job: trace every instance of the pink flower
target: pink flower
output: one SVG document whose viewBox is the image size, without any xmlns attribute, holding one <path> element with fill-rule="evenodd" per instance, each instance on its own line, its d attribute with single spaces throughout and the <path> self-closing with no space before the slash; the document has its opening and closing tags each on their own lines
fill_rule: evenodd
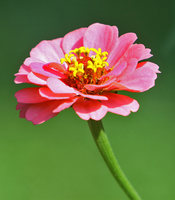
<svg viewBox="0 0 175 200">
<path fill-rule="evenodd" d="M 96 23 L 86 28 L 81 28 L 67 34 L 64 37 L 48 41 L 46 40 L 39 43 L 36 47 L 31 50 L 30 55 L 24 62 L 16 75 L 15 83 L 28 83 L 39 86 L 22 89 L 15 94 L 18 103 L 17 107 L 20 111 L 20 117 L 31 121 L 35 124 L 40 124 L 55 116 L 61 111 L 72 106 L 79 117 L 85 120 L 93 119 L 94 120 L 99 120 L 103 118 L 107 112 L 110 112 L 125 116 L 129 115 L 131 111 L 136 112 L 140 106 L 137 101 L 127 96 L 116 93 L 121 90 L 126 90 L 132 92 L 143 92 L 149 89 L 155 85 L 156 73 L 159 73 L 158 66 L 151 62 L 146 61 L 142 62 L 140 61 L 151 57 L 150 50 L 141 44 L 133 44 L 137 38 L 136 33 L 127 33 L 118 37 L 118 30 L 116 26 L 112 26 Z"/>
</svg>

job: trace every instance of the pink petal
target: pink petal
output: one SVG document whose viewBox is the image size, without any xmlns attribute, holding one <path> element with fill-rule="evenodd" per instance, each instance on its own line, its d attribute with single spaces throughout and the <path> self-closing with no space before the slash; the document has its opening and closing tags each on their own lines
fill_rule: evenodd
<svg viewBox="0 0 175 200">
<path fill-rule="evenodd" d="M 55 62 L 60 62 L 60 58 L 63 58 L 64 56 L 64 54 L 61 48 L 62 37 L 57 39 L 51 40 L 45 40 L 39 43 L 36 47 L 31 50 L 30 54 L 30 58 L 28 58 L 25 62 L 26 65 L 28 65 L 34 62 L 40 62 L 44 63 Z"/>
<path fill-rule="evenodd" d="M 23 64 L 23 66 L 22 64 L 19 70 L 19 73 L 17 74 L 22 74 L 22 75 L 26 74 L 26 75 L 31 72 L 31 71 L 30 67 L 27 66 Z"/>
<path fill-rule="evenodd" d="M 114 46 L 117 41 L 118 37 L 118 30 L 116 26 L 111 26 L 98 23 L 96 23 L 91 25 L 90 25 L 86 31 L 84 37 L 84 45 L 85 47 L 94 48 L 96 49 L 100 48 L 103 50 L 101 51 L 106 51 L 109 53 L 110 53 Z"/>
<path fill-rule="evenodd" d="M 116 44 L 115 45 L 115 46 L 112 51 L 109 55 L 107 62 L 108 62 L 110 67 L 115 66 L 122 56 L 124 56 L 124 55 L 130 46 L 134 43 L 137 38 L 136 34 L 134 33 L 127 33 L 119 37 L 119 39 L 118 39 Z"/>
<path fill-rule="evenodd" d="M 70 87 L 65 84 L 60 80 L 55 78 L 48 78 L 47 83 L 48 87 L 50 88 L 52 92 L 56 93 L 67 94 L 71 93 L 75 94 L 77 92 L 72 88 Z"/>
<path fill-rule="evenodd" d="M 48 77 L 52 77 L 59 78 L 59 76 L 52 73 L 48 72 L 45 70 L 43 69 L 45 68 L 43 68 L 45 64 L 41 63 L 37 62 L 39 63 L 31 63 L 30 66 L 32 71 L 41 75 Z"/>
<path fill-rule="evenodd" d="M 48 79 L 44 76 L 42 76 L 38 74 L 38 76 L 36 73 L 30 72 L 27 77 L 31 84 L 32 83 L 38 85 L 46 85 L 46 81 Z"/>
<path fill-rule="evenodd" d="M 17 84 L 24 83 L 30 83 L 30 82 L 27 77 L 27 75 L 23 75 L 19 74 L 20 75 L 16 75 L 14 82 Z"/>
<path fill-rule="evenodd" d="M 31 104 L 26 104 L 18 103 L 16 107 L 16 110 L 20 110 L 19 117 L 21 118 L 25 118 L 25 114 L 30 105 Z"/>
<path fill-rule="evenodd" d="M 104 89 L 104 91 L 109 91 L 118 90 L 116 91 L 123 90 L 127 90 L 127 88 L 121 84 L 119 84 L 121 83 L 116 81 L 118 80 L 115 81 L 109 85 L 109 86 Z"/>
<path fill-rule="evenodd" d="M 111 78 L 104 83 L 100 85 L 91 84 L 87 84 L 86 83 L 85 88 L 91 91 L 100 90 L 107 87 L 113 83 L 116 79 L 116 77 L 113 77 Z"/>
<path fill-rule="evenodd" d="M 84 120 L 89 120 L 90 118 L 94 120 L 100 120 L 106 115 L 107 111 L 106 107 L 102 105 L 99 101 L 93 100 L 84 99 L 80 99 L 80 100 L 76 102 L 73 106 L 73 108 L 79 117 Z"/>
<path fill-rule="evenodd" d="M 78 98 L 73 98 L 69 99 L 60 101 L 60 103 L 53 111 L 53 113 L 56 113 L 61 112 L 61 111 L 70 107 L 76 102 Z"/>
<path fill-rule="evenodd" d="M 76 94 L 86 98 L 98 100 L 107 100 L 107 97 L 102 95 L 93 95 L 81 93 L 81 91 L 80 93 L 78 90 Z"/>
<path fill-rule="evenodd" d="M 47 101 L 47 99 L 43 97 L 39 94 L 39 88 L 25 88 L 21 90 L 20 90 L 15 93 L 15 97 L 17 98 L 17 102 L 20 103 L 38 103 L 42 102 Z"/>
<path fill-rule="evenodd" d="M 125 62 L 120 63 L 114 67 L 115 68 L 111 70 L 113 71 L 111 71 L 104 76 L 101 77 L 103 78 L 104 77 L 113 76 L 117 77 L 118 76 L 124 71 L 127 66 L 127 62 L 123 61 Z"/>
<path fill-rule="evenodd" d="M 29 66 L 33 63 L 42 63 L 43 66 L 46 62 L 36 58 L 30 57 L 29 57 L 25 59 L 24 64 L 28 66 Z"/>
<path fill-rule="evenodd" d="M 44 70 L 52 74 L 54 74 L 59 77 L 62 78 L 66 78 L 65 74 L 67 74 L 66 68 L 64 67 L 65 66 L 58 63 L 47 63 L 49 64 L 45 64 L 43 67 Z"/>
<path fill-rule="evenodd" d="M 52 92 L 49 88 L 45 87 L 43 87 L 39 89 L 39 93 L 41 96 L 50 100 L 67 99 L 72 97 L 76 95 L 75 94 L 69 93 L 68 94 L 62 93 L 61 94 L 59 93 L 55 94 L 57 93 Z"/>
<path fill-rule="evenodd" d="M 75 30 L 65 35 L 63 39 L 63 44 L 62 42 L 63 49 L 65 53 L 69 53 L 70 50 L 81 47 L 82 45 L 83 47 L 83 36 L 87 28 L 81 28 L 76 30 Z"/>
<path fill-rule="evenodd" d="M 122 71 L 122 72 L 118 78 L 119 80 L 128 75 L 129 75 L 134 72 L 137 66 L 138 62 L 139 61 L 135 58 L 132 58 L 128 59 L 128 60 L 126 68 Z"/>
<path fill-rule="evenodd" d="M 44 122 L 57 115 L 59 113 L 53 113 L 53 110 L 60 104 L 59 101 L 49 101 L 47 102 L 35 104 L 31 104 L 28 108 L 25 114 L 25 118 L 28 120 L 33 122 L 33 124 L 40 124 Z"/>
<path fill-rule="evenodd" d="M 142 44 L 133 44 L 128 50 L 125 56 L 127 59 L 134 58 L 135 58 L 139 61 L 144 59 L 148 59 L 148 58 L 152 57 L 152 54 L 150 54 L 151 50 L 147 48 L 144 48 L 146 47 Z"/>
<path fill-rule="evenodd" d="M 132 90 L 136 91 L 141 92 L 145 91 L 149 89 L 155 85 L 155 80 L 157 77 L 156 73 L 159 73 L 158 68 L 159 67 L 155 64 L 150 62 L 145 62 L 145 64 L 141 67 L 137 68 L 134 72 L 123 77 L 122 78 L 120 84 L 121 84 L 125 87 L 131 90 Z"/>
<path fill-rule="evenodd" d="M 33 124 L 40 124 L 57 115 L 58 113 L 59 112 L 71 106 L 76 100 L 77 99 L 70 99 L 66 100 L 48 101 L 46 102 L 34 104 L 24 104 L 20 103 L 18 104 L 16 109 L 19 110 L 20 110 L 20 116 L 21 118 L 25 118 L 28 120 L 33 122 Z"/>
<path fill-rule="evenodd" d="M 105 95 L 109 98 L 108 99 L 107 101 L 102 101 L 102 104 L 106 107 L 108 111 L 113 113 L 125 116 L 129 115 L 131 111 L 133 112 L 137 112 L 139 108 L 139 105 L 137 101 L 127 96 L 111 93 L 109 93 Z"/>
<path fill-rule="evenodd" d="M 139 67 L 137 66 L 137 68 L 144 67 L 142 66 L 147 67 L 149 68 L 156 73 L 161 73 L 159 70 L 159 66 L 157 64 L 150 62 L 142 62 L 137 65 L 140 65 Z"/>
<path fill-rule="evenodd" d="M 14 81 L 16 84 L 25 83 L 29 83 L 30 82 L 27 77 L 27 76 L 31 71 L 30 67 L 27 66 L 23 64 L 22 66 L 21 64 L 21 66 L 18 73 L 15 74 L 16 77 Z"/>
</svg>

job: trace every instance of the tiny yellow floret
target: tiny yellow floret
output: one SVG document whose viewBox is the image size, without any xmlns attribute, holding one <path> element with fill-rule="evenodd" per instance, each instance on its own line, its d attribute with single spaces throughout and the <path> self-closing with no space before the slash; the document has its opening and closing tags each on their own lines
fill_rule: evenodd
<svg viewBox="0 0 175 200">
<path fill-rule="evenodd" d="M 73 76 L 76 77 L 77 75 L 77 73 L 81 73 L 85 75 L 85 68 L 87 69 L 91 69 L 96 73 L 98 68 L 104 68 L 109 65 L 107 61 L 106 62 L 107 58 L 108 52 L 102 52 L 101 48 L 98 49 L 98 50 L 94 48 L 80 47 L 81 48 L 76 48 L 73 50 L 72 50 L 67 54 L 65 54 L 65 58 L 61 58 L 60 62 L 61 62 L 62 65 L 64 62 L 67 63 L 69 71 L 72 72 L 73 72 Z"/>
</svg>

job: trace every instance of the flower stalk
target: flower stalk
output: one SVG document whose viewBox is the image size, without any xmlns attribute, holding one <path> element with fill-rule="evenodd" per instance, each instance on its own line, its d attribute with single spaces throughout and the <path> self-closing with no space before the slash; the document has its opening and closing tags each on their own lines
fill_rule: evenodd
<svg viewBox="0 0 175 200">
<path fill-rule="evenodd" d="M 121 187 L 127 195 L 131 200 L 141 200 L 141 199 L 138 194 L 129 181 L 120 167 L 120 166 L 116 158 L 109 142 L 106 134 L 104 130 L 103 125 L 101 120 L 99 121 L 91 120 L 91 118 L 88 122 L 88 124 L 94 139 L 97 146 L 103 158 L 112 174 Z"/>
</svg>

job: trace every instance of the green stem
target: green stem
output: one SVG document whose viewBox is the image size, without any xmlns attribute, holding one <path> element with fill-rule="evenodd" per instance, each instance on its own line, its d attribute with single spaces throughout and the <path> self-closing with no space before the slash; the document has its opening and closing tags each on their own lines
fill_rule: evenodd
<svg viewBox="0 0 175 200">
<path fill-rule="evenodd" d="M 110 144 L 108 140 L 107 135 L 105 134 L 102 122 L 100 121 L 89 120 L 88 123 L 90 129 L 97 146 L 103 158 L 114 177 L 121 187 L 131 200 L 141 200 L 141 199 L 136 191 L 133 187 L 128 180 L 120 167 L 118 162 L 117 159 L 116 159 Z"/>
</svg>

